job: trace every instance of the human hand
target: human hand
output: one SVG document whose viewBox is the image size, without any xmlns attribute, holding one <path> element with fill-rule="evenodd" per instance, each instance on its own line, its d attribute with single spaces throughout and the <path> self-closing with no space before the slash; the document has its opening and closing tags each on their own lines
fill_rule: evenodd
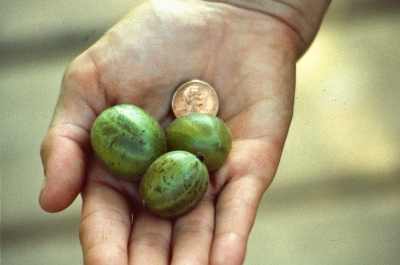
<svg viewBox="0 0 400 265">
<path fill-rule="evenodd" d="M 59 98 L 51 125 L 42 145 L 41 153 L 46 179 L 40 195 L 40 203 L 43 209 L 50 212 L 57 212 L 69 206 L 80 192 L 83 200 L 80 236 L 85 264 L 241 264 L 244 259 L 247 241 L 262 196 L 274 177 L 291 120 L 295 81 L 295 62 L 307 47 L 292 28 L 275 17 L 225 4 L 197 1 L 164 1 L 145 3 L 131 12 L 94 45 L 73 61 L 66 70 Z M 210 175 L 210 186 L 205 197 L 192 212 L 172 220 L 154 216 L 142 207 L 138 192 L 138 184 L 113 177 L 100 164 L 91 151 L 89 135 L 92 124 L 98 115 L 107 108 L 117 104 L 130 103 L 147 110 L 165 127 L 174 119 L 170 107 L 172 95 L 179 84 L 194 78 L 203 80 L 211 84 L 216 90 L 220 100 L 220 110 L 218 115 L 230 128 L 233 135 L 233 147 L 230 155 L 222 167 Z"/>
</svg>

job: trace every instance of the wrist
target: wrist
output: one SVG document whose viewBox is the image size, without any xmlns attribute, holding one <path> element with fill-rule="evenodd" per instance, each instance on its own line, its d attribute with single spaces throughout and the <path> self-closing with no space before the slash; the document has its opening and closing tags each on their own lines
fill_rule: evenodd
<svg viewBox="0 0 400 265">
<path fill-rule="evenodd" d="M 301 41 L 304 50 L 308 48 L 315 37 L 321 24 L 323 18 L 331 0 L 282 0 L 278 1 L 270 0 L 213 0 L 213 2 L 218 2 L 233 5 L 242 8 L 260 12 L 275 18 L 283 22 L 293 30 L 297 34 Z"/>
</svg>

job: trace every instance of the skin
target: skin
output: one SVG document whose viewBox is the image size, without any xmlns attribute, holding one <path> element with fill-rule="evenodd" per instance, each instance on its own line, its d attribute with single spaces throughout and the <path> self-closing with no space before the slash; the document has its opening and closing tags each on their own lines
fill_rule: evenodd
<svg viewBox="0 0 400 265">
<path fill-rule="evenodd" d="M 247 242 L 261 197 L 272 181 L 277 169 L 292 116 L 295 81 L 295 63 L 311 44 L 330 1 L 259 1 L 226 1 L 222 3 L 203 1 L 161 1 L 148 2 L 131 12 L 89 49 L 72 61 L 66 70 L 51 126 L 42 144 L 41 153 L 45 174 L 45 181 L 40 196 L 40 205 L 47 212 L 58 212 L 68 207 L 80 193 L 83 199 L 80 238 L 85 264 L 243 264 Z M 126 103 L 135 104 L 151 113 L 165 128 L 173 118 L 170 108 L 170 101 L 175 90 L 181 83 L 195 78 L 206 81 L 216 89 L 220 100 L 219 116 L 229 127 L 233 136 L 232 151 L 225 164 L 210 176 L 210 186 L 204 199 L 191 213 L 172 220 L 153 216 L 142 207 L 138 192 L 139 184 L 111 177 L 91 152 L 89 136 L 91 125 L 101 112 L 112 105 Z"/>
</svg>

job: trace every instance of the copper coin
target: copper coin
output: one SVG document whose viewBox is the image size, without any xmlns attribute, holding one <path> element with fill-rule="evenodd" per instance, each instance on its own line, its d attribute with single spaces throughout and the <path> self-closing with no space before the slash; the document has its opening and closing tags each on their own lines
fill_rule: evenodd
<svg viewBox="0 0 400 265">
<path fill-rule="evenodd" d="M 172 102 L 172 108 L 176 118 L 190 113 L 196 112 L 208 114 L 215 116 L 218 112 L 219 104 L 218 97 L 215 91 L 210 85 L 205 82 L 198 80 L 193 80 L 184 84 L 178 88 L 173 97 Z"/>
</svg>

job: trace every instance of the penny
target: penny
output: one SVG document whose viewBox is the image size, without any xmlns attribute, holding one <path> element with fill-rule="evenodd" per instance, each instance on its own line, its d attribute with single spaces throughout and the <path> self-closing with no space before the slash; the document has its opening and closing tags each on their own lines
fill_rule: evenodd
<svg viewBox="0 0 400 265">
<path fill-rule="evenodd" d="M 172 100 L 172 108 L 176 118 L 190 113 L 196 112 L 208 114 L 215 116 L 218 112 L 219 104 L 218 97 L 215 91 L 210 85 L 205 82 L 198 80 L 192 80 L 180 86 L 175 93 Z"/>
</svg>

